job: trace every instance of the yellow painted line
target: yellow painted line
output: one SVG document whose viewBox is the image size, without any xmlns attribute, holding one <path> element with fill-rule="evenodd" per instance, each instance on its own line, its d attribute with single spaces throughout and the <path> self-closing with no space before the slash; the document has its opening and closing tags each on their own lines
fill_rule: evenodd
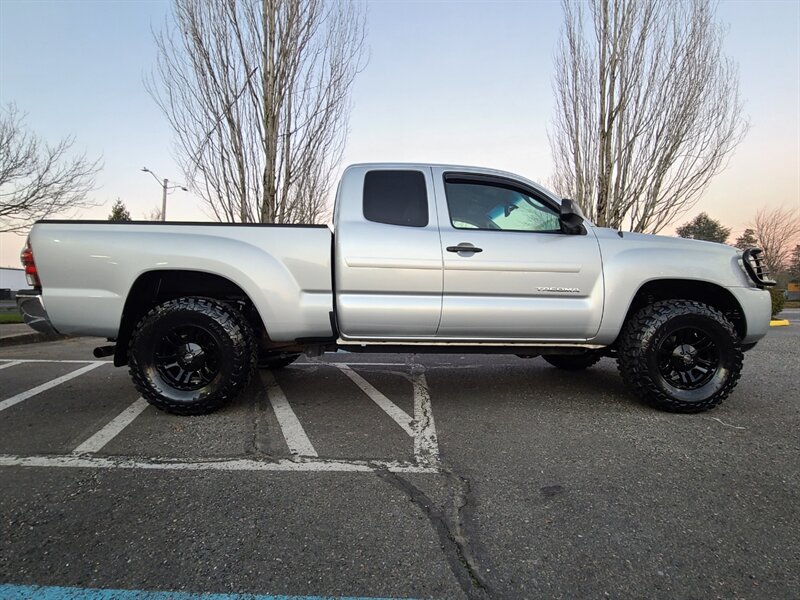
<svg viewBox="0 0 800 600">
<path fill-rule="evenodd" d="M 770 325 L 772 327 L 776 327 L 789 326 L 790 324 L 789 320 L 783 319 L 779 320 L 771 320 Z"/>
</svg>

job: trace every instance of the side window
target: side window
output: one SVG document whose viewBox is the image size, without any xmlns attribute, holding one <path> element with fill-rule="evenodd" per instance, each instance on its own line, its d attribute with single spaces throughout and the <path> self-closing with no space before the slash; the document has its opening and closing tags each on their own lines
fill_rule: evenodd
<svg viewBox="0 0 800 600">
<path fill-rule="evenodd" d="M 408 170 L 402 171 L 377 170 L 368 172 L 365 176 L 363 195 L 363 214 L 367 220 L 380 223 L 414 227 L 425 227 L 428 223 L 428 201 L 425 180 L 423 172 Z"/>
<path fill-rule="evenodd" d="M 479 182 L 445 181 L 447 203 L 451 222 L 456 229 L 476 229 L 533 232 L 559 232 L 561 228 L 559 217 L 556 211 L 539 200 L 521 191 L 505 186 Z"/>
</svg>

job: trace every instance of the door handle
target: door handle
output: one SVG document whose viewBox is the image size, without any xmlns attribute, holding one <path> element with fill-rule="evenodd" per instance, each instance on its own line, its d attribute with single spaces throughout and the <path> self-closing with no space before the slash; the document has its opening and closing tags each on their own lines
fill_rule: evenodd
<svg viewBox="0 0 800 600">
<path fill-rule="evenodd" d="M 483 251 L 483 249 L 474 246 L 462 245 L 456 246 L 449 246 L 445 249 L 449 252 L 457 253 L 464 252 L 478 253 Z"/>
</svg>

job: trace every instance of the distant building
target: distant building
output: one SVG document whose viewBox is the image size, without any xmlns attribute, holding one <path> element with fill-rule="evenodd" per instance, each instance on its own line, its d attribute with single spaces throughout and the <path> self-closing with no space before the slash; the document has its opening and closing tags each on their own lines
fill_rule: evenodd
<svg viewBox="0 0 800 600">
<path fill-rule="evenodd" d="M 788 283 L 787 288 L 787 292 L 786 296 L 788 300 L 800 300 L 800 281 L 793 281 Z"/>
<path fill-rule="evenodd" d="M 4 300 L 12 298 L 18 290 L 30 287 L 27 283 L 24 270 L 20 268 L 6 268 L 0 267 L 0 300 Z"/>
</svg>

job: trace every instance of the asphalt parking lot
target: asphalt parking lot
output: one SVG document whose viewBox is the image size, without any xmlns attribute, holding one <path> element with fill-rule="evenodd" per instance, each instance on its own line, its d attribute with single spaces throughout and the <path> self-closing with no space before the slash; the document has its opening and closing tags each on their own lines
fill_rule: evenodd
<svg viewBox="0 0 800 600">
<path fill-rule="evenodd" d="M 625 391 L 610 359 L 583 373 L 560 372 L 538 359 L 449 355 L 425 356 L 335 354 L 259 376 L 236 403 L 208 417 L 180 417 L 164 414 L 140 401 L 125 371 L 92 359 L 93 339 L 0 347 L 0 596 L 23 597 L 44 586 L 151 591 L 232 594 L 402 598 L 798 598 L 800 592 L 800 322 L 789 327 L 775 328 L 746 358 L 742 380 L 733 395 L 717 410 L 698 415 L 672 415 L 641 406 Z"/>
</svg>

